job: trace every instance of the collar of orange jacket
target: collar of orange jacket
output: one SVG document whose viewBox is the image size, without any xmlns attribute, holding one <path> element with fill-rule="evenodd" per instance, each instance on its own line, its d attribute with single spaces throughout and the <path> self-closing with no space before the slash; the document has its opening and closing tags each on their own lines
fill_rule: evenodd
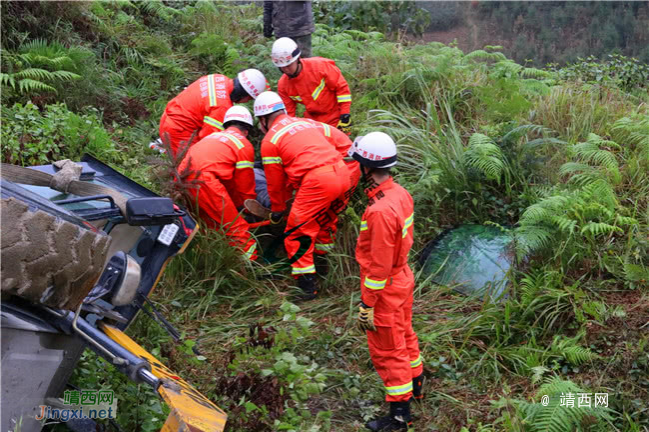
<svg viewBox="0 0 649 432">
<path fill-rule="evenodd" d="M 378 186 L 372 187 L 365 189 L 365 192 L 369 199 L 370 198 L 374 197 L 379 191 L 384 191 L 393 188 L 394 184 L 393 179 L 394 178 L 390 177 L 389 178 L 379 185 Z"/>
</svg>

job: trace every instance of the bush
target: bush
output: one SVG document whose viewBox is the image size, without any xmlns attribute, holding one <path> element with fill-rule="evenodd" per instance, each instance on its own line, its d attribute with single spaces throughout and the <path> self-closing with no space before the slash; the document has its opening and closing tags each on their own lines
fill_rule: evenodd
<svg viewBox="0 0 649 432">
<path fill-rule="evenodd" d="M 95 110 L 91 110 L 89 114 L 80 115 L 68 110 L 65 104 L 58 104 L 48 105 L 44 111 L 40 112 L 34 103 L 29 102 L 24 105 L 16 104 L 10 108 L 2 107 L 2 117 L 1 134 L 3 145 L 3 151 L 2 156 L 3 162 L 18 164 L 25 166 L 50 163 L 51 161 L 66 158 L 77 159 L 84 153 L 91 153 L 100 158 L 105 157 L 116 151 L 109 134 L 103 127 L 100 119 Z"/>
</svg>

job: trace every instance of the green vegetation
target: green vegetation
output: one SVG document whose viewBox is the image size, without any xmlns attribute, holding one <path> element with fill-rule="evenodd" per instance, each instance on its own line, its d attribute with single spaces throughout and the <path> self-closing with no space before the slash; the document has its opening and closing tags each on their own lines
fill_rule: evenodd
<svg viewBox="0 0 649 432">
<path fill-rule="evenodd" d="M 413 409 L 419 429 L 446 431 L 643 431 L 649 428 L 649 339 L 647 332 L 649 297 L 649 103 L 643 66 L 631 59 L 612 57 L 598 69 L 596 59 L 587 59 L 583 67 L 539 69 L 520 66 L 492 45 L 470 53 L 439 43 L 420 45 L 393 42 L 377 31 L 344 30 L 319 24 L 313 40 L 314 54 L 335 59 L 352 86 L 355 135 L 380 128 L 398 140 L 401 153 L 396 179 L 412 193 L 416 206 L 413 266 L 418 277 L 413 316 L 430 382 L 425 400 Z M 2 123 L 3 161 L 30 165 L 89 151 L 155 191 L 163 188 L 151 175 L 149 140 L 157 135 L 158 121 L 167 101 L 202 74 L 258 67 L 275 83 L 280 74 L 268 59 L 271 42 L 261 36 L 261 11 L 257 6 L 205 1 L 178 3 L 117 1 L 85 3 L 3 2 Z M 152 299 L 183 334 L 184 343 L 177 345 L 149 318 L 141 314 L 128 333 L 230 414 L 229 431 L 360 431 L 363 421 L 382 411 L 383 390 L 370 362 L 364 336 L 354 328 L 360 281 L 353 255 L 364 199 L 359 196 L 341 218 L 339 237 L 319 300 L 298 306 L 291 303 L 292 278 L 267 279 L 261 264 L 246 265 L 218 233 L 205 233 L 170 264 Z M 498 304 L 459 296 L 449 287 L 432 286 L 429 277 L 414 265 L 417 253 L 442 230 L 461 223 L 515 225 L 517 266 L 510 276 L 507 300 Z M 130 383 L 88 353 L 73 380 L 81 388 L 114 388 L 119 399 L 118 422 L 128 431 L 159 430 L 167 409 L 144 387 Z M 609 393 L 609 409 L 561 407 L 560 396 L 567 393 Z M 539 403 L 548 395 L 548 407 Z"/>
</svg>

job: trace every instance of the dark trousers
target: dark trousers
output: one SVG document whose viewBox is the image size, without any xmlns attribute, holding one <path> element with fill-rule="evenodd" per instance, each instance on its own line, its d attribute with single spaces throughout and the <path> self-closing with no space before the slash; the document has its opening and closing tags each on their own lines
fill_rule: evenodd
<svg viewBox="0 0 649 432">
<path fill-rule="evenodd" d="M 293 37 L 292 38 L 297 44 L 301 52 L 301 58 L 307 58 L 312 56 L 311 35 L 312 34 L 308 34 L 303 36 Z"/>
</svg>

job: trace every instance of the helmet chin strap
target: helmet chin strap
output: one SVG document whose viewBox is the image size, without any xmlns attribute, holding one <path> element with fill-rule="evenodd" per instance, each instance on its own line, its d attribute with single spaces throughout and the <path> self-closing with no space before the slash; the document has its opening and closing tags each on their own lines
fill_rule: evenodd
<svg viewBox="0 0 649 432">
<path fill-rule="evenodd" d="M 296 70 L 297 71 L 293 74 L 285 74 L 290 78 L 294 78 L 298 76 L 301 72 L 302 68 L 301 60 L 299 57 L 297 60 L 298 64 Z"/>
</svg>

